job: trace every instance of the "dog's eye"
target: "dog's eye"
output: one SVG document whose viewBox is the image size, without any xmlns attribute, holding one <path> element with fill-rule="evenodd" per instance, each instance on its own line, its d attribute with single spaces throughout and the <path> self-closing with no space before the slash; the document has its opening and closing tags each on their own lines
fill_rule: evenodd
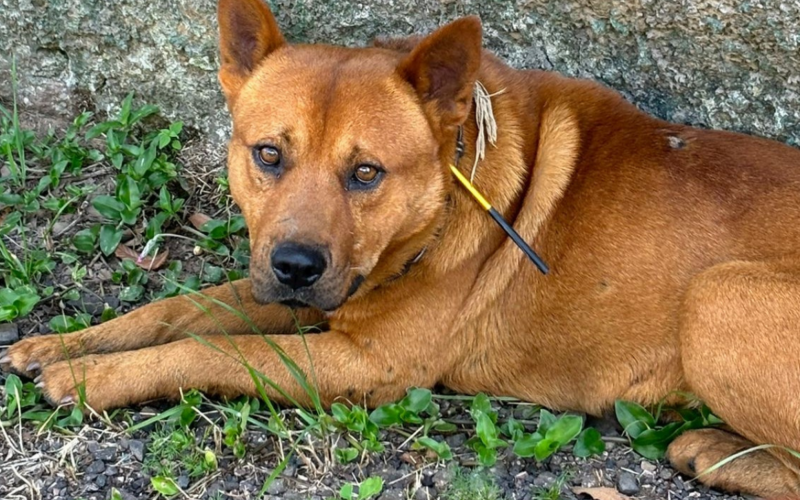
<svg viewBox="0 0 800 500">
<path fill-rule="evenodd" d="M 354 170 L 348 182 L 348 189 L 355 190 L 361 190 L 370 189 L 376 186 L 383 174 L 383 170 L 378 166 L 367 164 L 361 164 Z"/>
<path fill-rule="evenodd" d="M 274 167 L 279 165 L 281 160 L 281 156 L 280 152 L 277 148 L 270 146 L 262 146 L 257 149 L 257 157 L 262 166 L 270 167 Z"/>
<path fill-rule="evenodd" d="M 347 183 L 347 188 L 350 190 L 368 190 L 377 186 L 384 172 L 383 169 L 378 166 L 369 164 L 359 164 L 352 173 Z"/>
<path fill-rule="evenodd" d="M 378 170 L 375 166 L 365 164 L 357 167 L 354 173 L 355 178 L 360 182 L 367 184 L 373 182 L 378 175 Z"/>
</svg>

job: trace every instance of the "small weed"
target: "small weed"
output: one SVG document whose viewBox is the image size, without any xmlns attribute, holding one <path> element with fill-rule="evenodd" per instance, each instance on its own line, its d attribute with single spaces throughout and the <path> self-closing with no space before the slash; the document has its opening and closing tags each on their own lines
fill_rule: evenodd
<svg viewBox="0 0 800 500">
<path fill-rule="evenodd" d="M 346 483 L 340 490 L 339 495 L 341 500 L 366 500 L 378 496 L 381 492 L 383 488 L 383 479 L 379 477 L 375 476 L 366 479 L 360 483 L 356 484 L 352 483 Z"/>
<path fill-rule="evenodd" d="M 198 446 L 196 437 L 187 427 L 177 426 L 168 423 L 151 435 L 151 439 L 144 462 L 144 468 L 153 478 L 174 479 L 184 473 L 191 478 L 200 477 L 216 469 L 216 457 L 210 450 L 202 449 Z"/>
<path fill-rule="evenodd" d="M 574 415 L 564 415 L 557 417 L 545 409 L 540 411 L 538 430 L 533 433 L 520 435 L 514 444 L 514 453 L 521 457 L 535 457 L 537 461 L 542 461 L 572 441 L 581 433 L 583 422 L 581 417 Z M 604 451 L 604 447 L 599 452 Z"/>
<path fill-rule="evenodd" d="M 32 382 L 23 383 L 16 375 L 11 374 L 6 377 L 4 388 L 5 394 L 4 408 L 0 406 L 0 426 L 9 426 L 15 420 L 39 423 L 43 429 L 49 429 L 54 427 L 67 428 L 81 425 L 83 421 L 83 415 L 79 408 L 66 409 L 61 407 L 54 409 L 50 405 L 43 402 L 41 393 Z"/>
<path fill-rule="evenodd" d="M 504 497 L 501 489 L 495 482 L 494 478 L 487 471 L 479 471 L 467 474 L 459 469 L 456 474 L 453 480 L 442 495 L 442 500 L 499 500 Z"/>
<path fill-rule="evenodd" d="M 645 458 L 656 460 L 663 458 L 670 443 L 681 434 L 688 430 L 721 425 L 723 421 L 715 416 L 706 405 L 702 405 L 698 408 L 664 408 L 660 403 L 652 413 L 640 405 L 632 402 L 619 400 L 615 404 L 616 416 L 630 440 L 632 448 Z M 662 425 L 659 422 L 665 409 L 674 413 L 676 420 Z"/>
<path fill-rule="evenodd" d="M 565 472 L 559 475 L 557 479 L 548 487 L 537 487 L 532 493 L 532 500 L 558 500 L 562 498 L 562 492 L 566 483 L 570 480 L 571 474 Z"/>
<path fill-rule="evenodd" d="M 123 259 L 120 265 L 121 269 L 112 273 L 111 281 L 116 284 L 123 285 L 119 292 L 119 297 L 121 301 L 130 302 L 137 302 L 143 297 L 145 290 L 144 286 L 148 283 L 148 276 L 146 272 L 129 259 Z"/>
</svg>

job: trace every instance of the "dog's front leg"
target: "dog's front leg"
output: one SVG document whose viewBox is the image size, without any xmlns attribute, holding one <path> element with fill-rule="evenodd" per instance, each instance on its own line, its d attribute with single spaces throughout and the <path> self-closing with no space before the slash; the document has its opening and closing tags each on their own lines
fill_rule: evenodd
<svg viewBox="0 0 800 500">
<path fill-rule="evenodd" d="M 269 397 L 285 403 L 308 405 L 312 400 L 277 351 L 291 359 L 305 376 L 308 386 L 317 388 L 322 403 L 327 406 L 338 397 L 374 405 L 400 398 L 408 386 L 432 386 L 440 376 L 436 361 L 422 351 L 423 347 L 400 345 L 398 340 L 390 336 L 385 339 L 355 337 L 339 332 L 332 331 L 315 335 L 238 336 L 213 336 L 200 340 L 191 338 L 135 351 L 89 356 L 71 361 L 62 361 L 44 368 L 39 380 L 45 394 L 54 403 L 78 402 L 80 392 L 89 406 L 97 411 L 162 398 L 177 398 L 181 392 L 194 388 L 213 394 L 229 397 L 245 394 L 259 396 L 254 376 L 263 378 L 262 383 Z"/>
<path fill-rule="evenodd" d="M 185 338 L 191 334 L 203 336 L 217 334 L 234 334 L 251 333 L 255 330 L 265 333 L 289 333 L 296 330 L 295 320 L 307 327 L 323 320 L 320 312 L 310 309 L 298 310 L 294 316 L 289 308 L 277 304 L 261 305 L 255 302 L 250 291 L 250 281 L 245 279 L 207 289 L 200 293 L 169 298 L 146 305 L 114 320 L 67 335 L 47 335 L 22 340 L 0 355 L 0 367 L 31 376 L 49 364 L 86 355 L 127 351 L 166 343 Z"/>
</svg>

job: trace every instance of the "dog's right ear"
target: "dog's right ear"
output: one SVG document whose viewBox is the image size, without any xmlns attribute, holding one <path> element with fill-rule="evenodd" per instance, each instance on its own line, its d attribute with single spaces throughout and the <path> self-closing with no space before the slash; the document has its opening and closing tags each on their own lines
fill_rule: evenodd
<svg viewBox="0 0 800 500">
<path fill-rule="evenodd" d="M 229 104 L 232 104 L 242 86 L 258 63 L 274 51 L 286 44 L 273 15 L 263 0 L 218 0 L 218 17 L 221 64 L 219 79 Z"/>
<path fill-rule="evenodd" d="M 468 16 L 452 22 L 421 39 L 415 39 L 413 49 L 398 67 L 398 73 L 415 88 L 423 103 L 429 116 L 440 126 L 443 132 L 452 130 L 465 121 L 470 111 L 474 84 L 479 72 L 481 61 L 482 29 L 480 19 L 475 16 Z"/>
</svg>

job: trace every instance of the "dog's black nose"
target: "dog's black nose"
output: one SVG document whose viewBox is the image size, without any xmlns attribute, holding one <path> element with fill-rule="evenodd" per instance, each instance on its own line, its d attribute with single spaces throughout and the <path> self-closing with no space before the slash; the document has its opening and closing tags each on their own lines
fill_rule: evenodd
<svg viewBox="0 0 800 500">
<path fill-rule="evenodd" d="M 271 256 L 271 263 L 272 269 L 279 282 L 288 286 L 294 290 L 310 286 L 320 279 L 327 266 L 325 256 L 318 250 L 309 246 L 293 243 L 284 243 L 276 247 Z"/>
</svg>

